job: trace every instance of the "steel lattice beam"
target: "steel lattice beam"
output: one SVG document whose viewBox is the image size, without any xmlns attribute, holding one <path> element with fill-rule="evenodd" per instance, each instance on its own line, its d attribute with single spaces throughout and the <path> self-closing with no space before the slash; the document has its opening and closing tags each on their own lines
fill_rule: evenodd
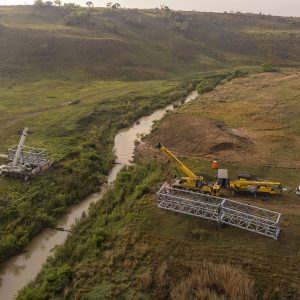
<svg viewBox="0 0 300 300">
<path fill-rule="evenodd" d="M 48 162 L 46 151 L 45 149 L 40 148 L 36 148 L 24 146 L 23 147 L 21 154 L 21 161 L 25 163 L 28 163 L 35 166 L 40 166 Z M 14 158 L 17 150 L 17 146 L 15 146 L 8 149 L 8 159 L 12 162 Z"/>
<path fill-rule="evenodd" d="M 220 224 L 226 224 L 263 235 L 276 239 L 278 238 L 280 231 L 279 223 L 281 214 L 279 213 L 224 198 L 218 197 L 172 188 L 166 182 L 157 193 L 157 200 L 159 208 L 165 209 L 211 220 L 218 222 Z"/>
</svg>

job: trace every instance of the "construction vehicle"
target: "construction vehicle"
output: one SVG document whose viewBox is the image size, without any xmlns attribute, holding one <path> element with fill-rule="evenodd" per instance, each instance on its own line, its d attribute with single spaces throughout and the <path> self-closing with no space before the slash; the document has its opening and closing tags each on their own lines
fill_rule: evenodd
<svg viewBox="0 0 300 300">
<path fill-rule="evenodd" d="M 283 187 L 281 183 L 279 182 L 274 182 L 262 179 L 254 179 L 251 175 L 247 174 L 240 174 L 237 180 L 230 181 L 230 188 L 232 191 L 233 195 L 238 194 L 251 194 L 255 196 L 262 196 L 267 197 L 271 195 L 275 195 L 279 194 L 283 191 Z"/>
<path fill-rule="evenodd" d="M 179 179 L 175 179 L 175 182 L 173 182 L 172 187 L 175 188 L 198 192 L 215 196 L 220 196 L 221 186 L 216 183 L 207 183 L 202 176 L 197 176 L 174 155 L 165 147 L 159 143 L 156 147 L 171 161 L 175 163 L 175 164 L 182 172 L 186 174 L 187 177 L 183 177 Z"/>
</svg>

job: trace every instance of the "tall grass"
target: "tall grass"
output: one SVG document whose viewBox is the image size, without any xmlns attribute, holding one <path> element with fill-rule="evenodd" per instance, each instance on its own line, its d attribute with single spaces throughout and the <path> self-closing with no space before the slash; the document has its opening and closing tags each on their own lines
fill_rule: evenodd
<svg viewBox="0 0 300 300">
<path fill-rule="evenodd" d="M 131 267 L 134 269 L 139 261 L 145 259 L 149 251 L 149 247 L 147 242 L 139 243 L 135 234 L 123 232 L 120 243 L 120 235 L 123 230 L 123 226 L 119 227 L 127 217 L 126 210 L 131 210 L 130 205 L 140 200 L 144 195 L 142 192 L 144 185 L 151 186 L 159 180 L 161 170 L 159 166 L 152 162 L 134 167 L 129 167 L 121 171 L 115 183 L 114 188 L 110 188 L 102 200 L 98 202 L 91 208 L 89 217 L 84 218 L 72 229 L 73 233 L 67 240 L 66 244 L 57 249 L 55 257 L 50 258 L 37 278 L 36 283 L 32 283 L 27 287 L 21 290 L 17 299 L 22 300 L 53 299 L 64 292 L 64 289 L 71 288 L 68 294 L 72 295 L 74 285 L 78 288 L 77 282 L 85 281 L 86 276 L 93 278 L 95 275 L 100 281 L 107 277 L 110 282 L 111 277 L 115 275 L 116 266 L 120 265 L 124 271 L 129 271 Z M 153 282 L 151 271 L 139 274 L 136 278 L 131 278 L 132 283 L 137 290 L 145 291 L 151 289 Z M 81 269 L 82 260 L 86 261 L 91 261 L 96 258 L 96 264 L 102 261 L 105 263 L 94 273 L 88 268 Z M 67 278 L 69 280 L 50 280 L 53 278 L 48 274 L 61 274 L 63 279 Z M 111 285 L 112 294 L 116 295 L 120 289 L 116 289 L 115 285 Z M 94 293 L 98 293 L 98 299 L 104 299 L 100 297 L 103 291 L 102 289 Z M 117 221 L 115 217 L 117 214 L 121 216 Z M 87 296 L 83 299 L 96 299 Z M 41 294 L 45 298 L 38 298 Z M 61 264 L 64 267 L 62 272 Z M 71 295 L 69 298 L 73 299 Z"/>
<path fill-rule="evenodd" d="M 205 300 L 221 300 L 225 299 L 244 300 L 250 300 L 255 299 L 254 286 L 254 281 L 247 275 L 244 272 L 229 265 L 208 263 L 204 263 L 194 268 L 194 269 L 189 276 L 181 280 L 171 291 L 171 299 L 174 300 L 183 300 L 181 299 L 190 300 L 194 299 Z"/>
</svg>

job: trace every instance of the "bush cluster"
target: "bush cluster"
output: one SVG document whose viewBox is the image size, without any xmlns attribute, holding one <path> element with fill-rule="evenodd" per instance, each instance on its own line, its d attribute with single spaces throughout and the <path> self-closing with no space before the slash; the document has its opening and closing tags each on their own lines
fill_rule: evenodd
<svg viewBox="0 0 300 300">
<path fill-rule="evenodd" d="M 219 75 L 210 76 L 202 80 L 197 86 L 198 93 L 201 94 L 207 93 L 212 91 L 218 85 L 222 82 L 224 81 L 228 81 L 232 80 L 236 78 L 247 76 L 249 73 L 248 71 L 240 70 L 234 70 L 234 71 L 227 73 Z"/>
</svg>

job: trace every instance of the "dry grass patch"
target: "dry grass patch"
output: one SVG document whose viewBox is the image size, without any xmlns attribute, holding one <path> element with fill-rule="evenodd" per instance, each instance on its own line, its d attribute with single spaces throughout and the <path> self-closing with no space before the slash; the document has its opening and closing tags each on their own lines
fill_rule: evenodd
<svg viewBox="0 0 300 300">
<path fill-rule="evenodd" d="M 224 162 L 233 162 L 250 164 L 254 162 L 258 165 L 268 164 L 274 166 L 292 167 L 300 165 L 298 153 L 300 148 L 299 135 L 299 94 L 300 72 L 296 70 L 282 73 L 256 74 L 243 78 L 238 78 L 217 87 L 212 92 L 201 95 L 198 99 L 186 105 L 164 118 L 158 125 L 144 143 L 138 146 L 142 157 L 157 156 L 157 151 L 151 149 L 160 141 L 177 155 L 196 158 L 218 159 Z"/>
<path fill-rule="evenodd" d="M 138 290 L 142 291 L 146 291 L 150 289 L 153 284 L 153 278 L 151 270 L 149 270 L 147 271 L 136 279 L 134 284 Z"/>
<path fill-rule="evenodd" d="M 171 291 L 171 299 L 174 300 L 204 299 L 209 300 L 233 299 L 238 300 L 247 300 L 256 299 L 254 291 L 254 281 L 246 274 L 240 270 L 229 265 L 221 264 L 220 265 L 209 263 L 204 263 L 199 265 L 191 272 L 189 276 L 182 279 Z"/>
</svg>

